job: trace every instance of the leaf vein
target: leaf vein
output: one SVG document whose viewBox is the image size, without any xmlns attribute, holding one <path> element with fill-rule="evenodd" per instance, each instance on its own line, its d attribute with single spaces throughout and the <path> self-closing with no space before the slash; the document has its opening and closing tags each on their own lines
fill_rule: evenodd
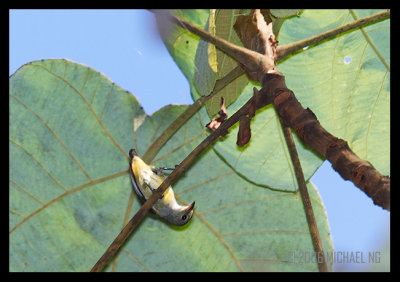
<svg viewBox="0 0 400 282">
<path fill-rule="evenodd" d="M 45 205 L 34 211 L 22 220 L 12 228 L 9 232 L 9 234 L 11 234 L 19 227 L 24 223 L 26 222 L 32 217 L 52 204 L 70 194 L 88 187 L 93 185 L 107 181 L 121 176 L 129 173 L 128 169 L 125 171 L 119 172 L 112 175 L 101 178 L 76 187 L 72 189 L 71 189 L 55 198 L 46 203 Z"/>
<path fill-rule="evenodd" d="M 9 96 L 13 98 L 24 107 L 38 119 L 47 129 L 54 137 L 57 141 L 64 149 L 66 152 L 77 165 L 85 176 L 91 181 L 93 180 L 91 178 L 83 167 L 73 155 L 72 153 L 66 146 L 58 137 L 56 134 L 41 117 L 26 105 L 19 99 L 16 97 L 12 95 Z"/>
<path fill-rule="evenodd" d="M 32 64 L 32 66 L 40 67 L 48 72 L 52 75 L 61 80 L 62 81 L 75 92 L 77 93 L 87 106 L 90 111 L 97 121 L 100 126 L 108 137 L 109 137 L 112 142 L 123 155 L 128 159 L 129 159 L 128 155 L 127 154 L 121 147 L 106 128 L 99 117 L 94 110 L 87 100 L 80 91 L 75 88 L 72 84 L 62 77 L 43 66 L 42 65 Z"/>
</svg>

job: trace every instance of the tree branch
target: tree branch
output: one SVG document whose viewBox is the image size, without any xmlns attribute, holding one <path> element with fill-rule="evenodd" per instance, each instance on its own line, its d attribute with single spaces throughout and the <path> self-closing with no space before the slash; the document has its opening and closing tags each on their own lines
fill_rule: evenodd
<svg viewBox="0 0 400 282">
<path fill-rule="evenodd" d="M 350 180 L 370 197 L 372 198 L 375 204 L 380 206 L 390 211 L 390 178 L 381 174 L 368 162 L 359 158 L 348 146 L 347 142 L 334 136 L 325 130 L 320 124 L 313 112 L 309 109 L 304 109 L 296 98 L 293 92 L 286 87 L 284 76 L 277 71 L 270 63 L 270 59 L 260 59 L 260 56 L 267 57 L 256 52 L 240 47 L 220 39 L 182 19 L 173 18 L 174 22 L 198 35 L 202 38 L 222 49 L 241 63 L 248 73 L 256 71 L 257 75 L 252 77 L 257 79 L 262 83 L 263 89 L 259 92 L 268 97 L 260 100 L 273 100 L 273 103 L 281 119 L 290 127 L 295 130 L 301 140 L 308 146 L 315 150 L 318 154 L 327 159 L 331 162 L 334 169 L 346 180 Z M 266 66 L 258 65 L 266 62 Z M 247 50 L 240 54 L 243 49 Z M 254 53 L 260 54 L 256 57 Z"/>
<path fill-rule="evenodd" d="M 327 272 L 328 268 L 326 263 L 321 241 L 312 206 L 298 155 L 292 134 L 290 129 L 283 120 L 279 117 L 281 125 L 294 169 L 306 216 L 307 222 L 311 236 L 317 263 L 320 272 Z M 234 26 L 235 30 L 246 47 L 251 48 L 269 57 L 274 58 L 276 53 L 276 41 L 271 26 L 268 30 L 266 23 L 259 10 L 254 10 L 252 14 L 238 17 Z M 274 77 L 280 78 L 284 76 L 278 72 L 274 74 L 266 74 L 263 83 L 264 88 L 260 91 L 254 91 L 259 96 L 255 98 L 256 102 L 256 108 L 262 107 L 266 103 L 273 102 L 269 99 L 265 102 L 261 102 L 261 97 L 271 98 L 270 91 L 276 91 L 276 85 Z M 248 125 L 248 130 L 250 133 L 250 126 Z"/>
<path fill-rule="evenodd" d="M 208 32 L 190 23 L 185 20 L 181 19 L 174 15 L 169 14 L 169 20 L 177 25 L 182 27 L 197 35 L 208 42 L 214 44 L 218 48 L 234 58 L 241 64 L 245 66 L 248 73 L 269 73 L 275 69 L 275 63 L 272 59 L 252 50 L 230 43 L 230 42 L 215 36 Z"/>
<path fill-rule="evenodd" d="M 283 78 L 274 77 L 274 85 L 267 86 L 270 90 L 268 94 L 273 96 L 273 102 L 278 114 L 286 124 L 296 131 L 297 134 L 304 144 L 310 147 L 320 155 L 330 161 L 334 169 L 346 180 L 350 180 L 373 200 L 375 204 L 380 206 L 385 209 L 390 210 L 390 178 L 381 174 L 368 162 L 359 158 L 349 147 L 347 142 L 332 135 L 322 127 L 314 113 L 309 108 L 304 109 L 297 99 L 292 91 L 287 88 Z"/>
</svg>

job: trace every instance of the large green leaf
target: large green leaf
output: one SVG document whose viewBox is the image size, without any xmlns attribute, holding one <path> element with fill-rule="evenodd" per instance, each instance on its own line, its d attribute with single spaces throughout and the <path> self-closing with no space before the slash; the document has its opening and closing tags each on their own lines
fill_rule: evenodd
<svg viewBox="0 0 400 282">
<path fill-rule="evenodd" d="M 207 95 L 212 91 L 217 80 L 221 79 L 238 66 L 237 61 L 213 45 L 208 43 L 201 38 L 196 53 L 194 83 L 198 91 L 202 96 Z M 243 46 L 238 36 L 232 27 L 236 20 L 239 10 L 235 9 L 219 9 L 215 11 L 211 9 L 207 27 L 209 32 L 216 36 L 224 39 L 236 45 Z M 231 105 L 241 93 L 243 89 L 247 84 L 248 80 L 247 76 L 243 73 L 206 102 L 206 109 L 211 118 L 220 110 L 220 98 L 224 97 L 226 106 Z"/>
<path fill-rule="evenodd" d="M 191 92 L 193 99 L 197 99 L 201 96 L 208 95 L 213 88 L 217 80 L 223 77 L 230 71 L 237 66 L 237 62 L 219 50 L 214 48 L 202 40 L 197 36 L 182 28 L 172 24 L 168 33 L 162 33 L 163 40 L 172 56 L 190 83 L 191 88 Z M 214 17 L 213 16 L 210 24 L 209 20 L 209 10 L 171 10 L 173 14 L 190 22 L 213 32 L 217 35 L 235 43 L 240 44 L 239 38 L 233 30 L 228 27 L 235 22 L 236 15 L 229 10 L 217 10 Z M 224 95 L 227 105 L 231 104 L 240 94 L 247 81 L 247 77 L 243 74 L 222 90 L 214 97 L 206 102 L 206 107 L 210 116 L 216 115 L 220 107 L 220 97 Z M 166 24 L 162 18 L 158 18 L 159 24 Z"/>
<path fill-rule="evenodd" d="M 43 60 L 26 64 L 10 77 L 10 223 L 10 271 L 81 271 L 88 270 L 93 262 L 98 258 L 123 224 L 123 216 L 131 190 L 127 172 L 128 150 L 136 143 L 132 124 L 140 125 L 146 116 L 134 96 L 126 92 L 99 73 L 87 67 L 64 60 Z"/>
<path fill-rule="evenodd" d="M 85 66 L 65 60 L 44 60 L 26 64 L 10 77 L 10 271 L 86 271 L 91 268 L 119 232 L 125 221 L 137 211 L 140 205 L 133 192 L 127 169 L 128 165 L 127 151 L 134 146 L 142 154 L 154 140 L 187 106 L 167 106 L 147 118 L 134 96 L 121 89 L 101 74 Z M 303 263 L 291 260 L 294 253 L 312 252 L 313 248 L 301 199 L 298 193 L 276 191 L 256 185 L 237 174 L 216 155 L 213 149 L 208 149 L 173 186 L 178 200 L 183 204 L 196 200 L 195 214 L 190 223 L 182 227 L 171 226 L 150 213 L 123 246 L 117 258 L 107 267 L 108 271 L 309 271 L 317 270 L 316 263 Z M 207 114 L 203 110 L 188 121 L 165 145 L 155 158 L 154 164 L 173 166 L 181 161 L 206 135 L 200 116 Z M 324 249 L 327 253 L 333 250 L 324 208 L 316 189 L 310 183 L 308 186 Z"/>
<path fill-rule="evenodd" d="M 195 85 L 198 92 L 203 96 L 209 95 L 213 89 L 216 82 L 219 68 L 217 56 L 217 51 L 215 45 L 211 44 L 201 38 L 197 47 L 195 59 L 195 71 L 193 81 Z M 215 24 L 215 9 L 212 9 L 204 29 L 211 33 L 211 34 L 215 35 L 216 31 Z"/>
<path fill-rule="evenodd" d="M 180 68 L 180 69 L 191 84 L 192 89 L 195 88 L 193 82 L 195 71 L 195 59 L 197 47 L 199 43 L 199 37 L 186 30 L 175 25 L 171 25 L 168 31 L 170 32 L 161 33 L 162 38 L 168 50 L 173 58 Z M 177 16 L 201 27 L 205 27 L 209 14 L 209 10 L 172 10 L 171 12 Z M 164 18 L 156 18 L 159 25 L 168 25 L 168 22 L 164 22 Z M 198 96 L 194 97 L 197 99 Z"/>
</svg>

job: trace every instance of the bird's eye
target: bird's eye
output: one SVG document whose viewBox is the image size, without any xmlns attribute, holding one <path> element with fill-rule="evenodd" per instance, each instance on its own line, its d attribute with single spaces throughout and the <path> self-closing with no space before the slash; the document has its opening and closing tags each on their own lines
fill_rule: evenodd
<svg viewBox="0 0 400 282">
<path fill-rule="evenodd" d="M 185 215 L 183 215 L 182 218 L 183 221 L 186 220 L 187 216 Z"/>
</svg>

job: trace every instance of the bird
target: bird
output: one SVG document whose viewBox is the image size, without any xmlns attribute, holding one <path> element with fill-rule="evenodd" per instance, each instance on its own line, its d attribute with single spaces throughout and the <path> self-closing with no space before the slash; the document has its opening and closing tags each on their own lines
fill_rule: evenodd
<svg viewBox="0 0 400 282">
<path fill-rule="evenodd" d="M 138 155 L 135 149 L 130 149 L 129 154 L 129 171 L 134 189 L 142 204 L 146 201 L 161 184 L 165 178 L 162 170 L 169 170 L 169 168 L 162 167 L 158 168 L 146 164 Z M 188 205 L 181 205 L 177 203 L 172 187 L 170 185 L 157 202 L 152 207 L 151 211 L 167 221 L 171 224 L 181 226 L 187 224 L 193 217 L 195 201 Z"/>
</svg>

